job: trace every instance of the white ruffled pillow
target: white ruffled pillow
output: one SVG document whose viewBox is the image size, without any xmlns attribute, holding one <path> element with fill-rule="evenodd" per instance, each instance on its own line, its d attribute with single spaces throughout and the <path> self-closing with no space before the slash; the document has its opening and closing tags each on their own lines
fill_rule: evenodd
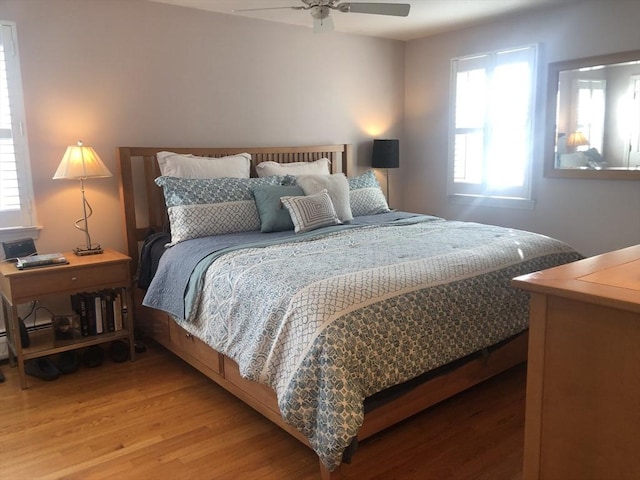
<svg viewBox="0 0 640 480">
<path fill-rule="evenodd" d="M 250 178 L 251 155 L 247 153 L 222 157 L 202 157 L 189 154 L 179 154 L 171 152 L 164 151 L 156 153 L 156 156 L 162 176 L 196 179 L 217 178 Z"/>
<path fill-rule="evenodd" d="M 256 166 L 256 170 L 258 177 L 263 177 L 277 175 L 291 175 L 295 176 L 308 174 L 329 175 L 331 174 L 330 167 L 330 160 L 327 158 L 322 158 L 313 162 L 303 162 L 279 163 L 271 161 L 261 162 Z"/>
</svg>

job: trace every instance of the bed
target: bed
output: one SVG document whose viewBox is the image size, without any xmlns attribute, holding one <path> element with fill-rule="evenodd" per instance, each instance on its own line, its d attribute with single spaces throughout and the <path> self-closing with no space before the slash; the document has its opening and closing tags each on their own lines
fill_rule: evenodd
<svg viewBox="0 0 640 480">
<path fill-rule="evenodd" d="M 340 479 L 340 466 L 357 451 L 358 442 L 432 405 L 526 360 L 528 296 L 509 287 L 510 278 L 579 259 L 580 255 L 562 242 L 533 233 L 465 222 L 451 222 L 437 217 L 389 210 L 372 171 L 349 177 L 347 167 L 353 164 L 351 145 L 333 145 L 312 147 L 210 148 L 118 147 L 121 195 L 128 252 L 140 286 L 134 294 L 136 324 L 148 335 L 318 453 L 321 479 Z M 168 152 L 178 157 L 193 155 L 199 163 L 239 162 L 243 169 L 239 179 L 174 178 L 175 170 L 159 167 Z M 264 193 L 280 198 L 277 206 L 293 225 L 278 229 L 261 199 Z M 240 191 L 245 192 L 223 200 L 210 198 L 211 191 Z"/>
</svg>

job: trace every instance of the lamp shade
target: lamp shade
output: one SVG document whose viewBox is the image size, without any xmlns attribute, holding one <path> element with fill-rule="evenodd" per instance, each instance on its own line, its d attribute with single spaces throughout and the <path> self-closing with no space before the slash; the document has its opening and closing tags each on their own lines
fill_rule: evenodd
<svg viewBox="0 0 640 480">
<path fill-rule="evenodd" d="M 371 166 L 374 168 L 399 168 L 399 140 L 395 139 L 374 139 Z"/>
<path fill-rule="evenodd" d="M 68 146 L 60 164 L 52 179 L 80 179 L 106 177 L 112 177 L 111 173 L 94 150 L 92 147 L 84 146 L 79 140 L 78 145 L 72 146 Z"/>
<path fill-rule="evenodd" d="M 583 133 L 579 131 L 571 133 L 568 138 L 566 144 L 569 147 L 575 147 L 587 145 L 589 144 L 589 142 Z"/>
</svg>

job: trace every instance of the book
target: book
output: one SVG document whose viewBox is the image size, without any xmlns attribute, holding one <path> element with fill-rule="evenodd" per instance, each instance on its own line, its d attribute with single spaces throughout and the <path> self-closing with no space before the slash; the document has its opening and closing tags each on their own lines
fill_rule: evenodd
<svg viewBox="0 0 640 480">
<path fill-rule="evenodd" d="M 86 299 L 83 294 L 77 293 L 79 294 L 71 294 L 71 300 L 72 308 L 77 315 L 79 316 L 80 320 L 80 330 L 82 336 L 89 336 L 90 331 Z"/>
<path fill-rule="evenodd" d="M 107 332 L 115 332 L 115 310 L 114 310 L 116 294 L 115 290 L 103 290 L 103 296 L 105 303 L 105 314 L 104 318 L 105 330 Z"/>
<path fill-rule="evenodd" d="M 122 325 L 122 329 L 123 329 L 127 328 L 128 324 L 132 329 L 132 327 L 128 322 L 128 310 L 127 297 L 123 290 L 120 290 L 121 296 L 120 294 L 121 304 Z"/>
<path fill-rule="evenodd" d="M 61 253 L 51 253 L 49 254 L 44 254 L 27 256 L 18 258 L 16 263 L 16 267 L 21 270 L 29 268 L 53 265 L 69 264 L 69 263 L 65 256 Z"/>
<path fill-rule="evenodd" d="M 85 300 L 86 306 L 87 315 L 88 331 L 88 335 L 92 336 L 97 334 L 96 322 L 96 318 L 95 299 L 93 293 L 86 292 L 82 292 L 81 294 Z"/>
<path fill-rule="evenodd" d="M 119 289 L 115 294 L 114 305 L 114 331 L 121 331 L 123 328 L 123 312 L 122 297 L 122 293 Z"/>
<path fill-rule="evenodd" d="M 99 292 L 92 293 L 94 302 L 95 320 L 96 334 L 102 334 L 104 330 L 103 310 L 104 304 L 102 296 Z"/>
</svg>

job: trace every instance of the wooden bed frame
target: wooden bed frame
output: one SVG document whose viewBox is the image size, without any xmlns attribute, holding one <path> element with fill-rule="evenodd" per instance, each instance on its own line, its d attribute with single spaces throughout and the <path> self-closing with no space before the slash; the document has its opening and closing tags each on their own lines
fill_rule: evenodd
<svg viewBox="0 0 640 480">
<path fill-rule="evenodd" d="M 160 174 L 155 155 L 159 150 L 213 157 L 218 157 L 245 152 L 252 154 L 252 173 L 255 177 L 255 165 L 263 161 L 275 161 L 281 163 L 313 161 L 325 157 L 331 159 L 333 172 L 347 172 L 348 165 L 353 165 L 351 145 L 330 145 L 313 147 L 219 148 L 119 147 L 117 151 L 120 170 L 120 192 L 124 218 L 128 253 L 132 258 L 132 275 L 136 272 L 141 244 L 149 230 L 160 231 L 167 229 L 168 221 L 162 190 L 152 181 Z M 271 388 L 242 378 L 236 363 L 186 332 L 167 313 L 141 306 L 143 292 L 136 288 L 134 292 L 134 312 L 137 326 L 142 328 L 146 334 L 308 446 L 308 440 L 300 432 L 283 421 L 278 407 L 275 393 Z M 364 423 L 358 435 L 358 442 L 472 386 L 525 361 L 527 355 L 528 333 L 524 332 L 512 340 L 477 354 L 461 365 L 445 371 L 398 398 L 375 409 L 365 415 Z M 341 478 L 340 468 L 330 472 L 320 461 L 320 478 L 335 480 Z"/>
</svg>

